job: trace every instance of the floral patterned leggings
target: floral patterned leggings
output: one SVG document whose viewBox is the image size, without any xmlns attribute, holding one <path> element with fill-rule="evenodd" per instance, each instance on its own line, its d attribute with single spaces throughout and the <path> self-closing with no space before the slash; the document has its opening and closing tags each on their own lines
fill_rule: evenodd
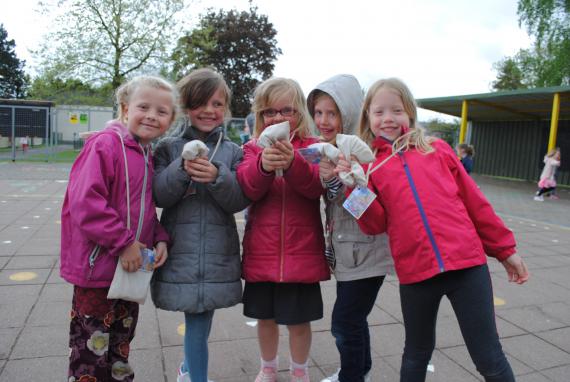
<svg viewBox="0 0 570 382">
<path fill-rule="evenodd" d="M 72 305 L 69 343 L 70 349 L 70 359 L 68 375 L 68 382 L 92 382 L 115 381 L 129 382 L 134 380 L 134 371 L 128 363 L 130 343 L 134 337 L 138 316 L 139 305 L 134 302 L 107 299 L 108 288 L 84 288 L 75 286 Z"/>
</svg>

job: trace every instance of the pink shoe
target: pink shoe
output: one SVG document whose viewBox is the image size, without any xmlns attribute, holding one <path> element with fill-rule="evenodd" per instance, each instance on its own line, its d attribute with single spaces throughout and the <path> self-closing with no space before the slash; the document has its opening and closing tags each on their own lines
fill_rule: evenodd
<svg viewBox="0 0 570 382">
<path fill-rule="evenodd" d="M 290 372 L 290 382 L 310 382 L 309 376 L 306 370 L 300 369 L 294 369 L 294 370 Z"/>
<path fill-rule="evenodd" d="M 277 373 L 276 369 L 269 367 L 263 367 L 259 372 L 255 380 L 255 382 L 276 382 L 277 380 Z"/>
<path fill-rule="evenodd" d="M 560 198 L 556 195 L 550 195 L 549 198 L 553 200 L 557 200 Z"/>
</svg>

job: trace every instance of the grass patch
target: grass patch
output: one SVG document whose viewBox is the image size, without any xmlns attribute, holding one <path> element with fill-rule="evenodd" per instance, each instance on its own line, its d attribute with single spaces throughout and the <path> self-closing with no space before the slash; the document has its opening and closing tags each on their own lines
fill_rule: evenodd
<svg viewBox="0 0 570 382">
<path fill-rule="evenodd" d="M 16 162 L 43 162 L 50 161 L 48 162 L 69 163 L 73 163 L 78 155 L 79 155 L 79 151 L 71 150 L 67 150 L 63 151 L 57 152 L 52 155 L 48 157 L 45 152 L 41 153 L 32 154 L 21 156 L 21 155 L 16 158 Z M 11 161 L 11 158 L 7 158 L 0 161 Z"/>
</svg>

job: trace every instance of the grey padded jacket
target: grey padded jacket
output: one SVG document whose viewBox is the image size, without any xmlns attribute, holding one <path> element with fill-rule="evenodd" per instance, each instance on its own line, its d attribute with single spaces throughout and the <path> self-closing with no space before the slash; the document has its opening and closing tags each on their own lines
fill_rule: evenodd
<svg viewBox="0 0 570 382">
<path fill-rule="evenodd" d="M 218 127 L 203 140 L 209 149 L 209 156 L 213 154 L 217 141 L 221 138 L 219 147 L 211 161 L 218 169 L 218 177 L 213 183 L 205 184 L 193 183 L 183 168 L 183 162 L 181 155 L 184 144 L 199 137 L 199 133 L 192 127 L 187 125 L 180 136 L 163 138 L 157 145 L 154 156 L 155 162 L 155 175 L 153 181 L 153 192 L 157 207 L 162 207 L 161 223 L 171 236 L 168 258 L 164 265 L 156 270 L 151 283 L 151 294 L 154 304 L 159 308 L 172 311 L 182 311 L 190 313 L 198 313 L 224 307 L 229 307 L 241 302 L 242 292 L 239 238 L 234 215 L 248 205 L 249 201 L 242 192 L 236 178 L 236 167 L 242 159 L 242 149 L 224 136 L 223 127 Z"/>
<path fill-rule="evenodd" d="M 373 235 L 365 235 L 360 229 L 355 219 L 342 205 L 345 199 L 344 186 L 333 200 L 325 200 L 326 204 L 327 229 L 327 243 L 332 244 L 336 259 L 335 278 L 339 281 L 350 281 L 385 275 L 393 271 L 393 263 L 390 252 L 387 234 Z M 314 113 L 314 97 L 319 90 L 331 96 L 339 109 L 341 116 L 343 134 L 356 134 L 360 114 L 363 102 L 363 92 L 357 79 L 351 75 L 342 74 L 334 76 L 318 85 L 309 94 L 307 101 L 310 112 Z"/>
</svg>

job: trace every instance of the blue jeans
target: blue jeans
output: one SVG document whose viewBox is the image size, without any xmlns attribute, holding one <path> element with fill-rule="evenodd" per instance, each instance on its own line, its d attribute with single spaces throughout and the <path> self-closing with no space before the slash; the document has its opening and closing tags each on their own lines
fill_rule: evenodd
<svg viewBox="0 0 570 382">
<path fill-rule="evenodd" d="M 208 366 L 208 339 L 210 332 L 213 319 L 214 310 L 196 314 L 185 313 L 184 359 L 184 363 L 182 369 L 183 372 L 189 372 L 190 378 L 192 382 L 207 382 Z"/>
<path fill-rule="evenodd" d="M 336 340 L 336 345 L 340 354 L 341 368 L 339 375 L 339 382 L 363 382 L 366 374 L 370 371 L 372 363 L 371 357 L 369 329 L 367 319 L 374 305 L 379 290 L 384 280 L 384 275 L 360 280 L 337 282 L 337 296 L 333 310 L 331 331 Z"/>
<path fill-rule="evenodd" d="M 435 332 L 438 309 L 442 298 L 445 294 L 450 301 L 456 316 L 469 353 L 477 369 L 487 382 L 515 382 L 512 370 L 502 350 L 496 327 L 491 280 L 487 265 L 482 265 L 457 271 L 448 271 L 421 282 L 400 286 L 400 295 L 406 336 L 401 368 L 400 382 L 424 382 L 426 377 L 426 369 L 435 346 Z"/>
</svg>

